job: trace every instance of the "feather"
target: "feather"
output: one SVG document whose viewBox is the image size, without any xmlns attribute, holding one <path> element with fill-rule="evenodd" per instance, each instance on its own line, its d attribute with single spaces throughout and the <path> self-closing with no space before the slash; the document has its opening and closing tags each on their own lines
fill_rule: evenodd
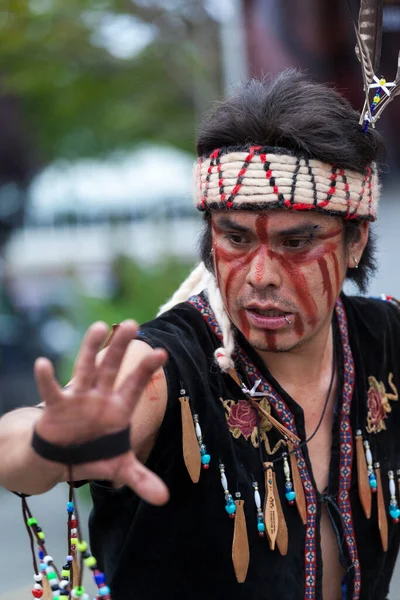
<svg viewBox="0 0 400 600">
<path fill-rule="evenodd" d="M 374 71 L 368 49 L 356 26 L 355 25 L 355 30 L 357 41 L 356 54 L 361 64 L 362 73 L 364 82 L 364 88 L 366 95 L 368 92 L 370 83 L 373 81 L 374 75 Z"/>
<path fill-rule="evenodd" d="M 358 29 L 360 36 L 363 41 L 368 53 L 374 74 L 378 72 L 381 54 L 382 36 L 383 8 L 383 0 L 361 0 L 358 22 Z"/>
</svg>

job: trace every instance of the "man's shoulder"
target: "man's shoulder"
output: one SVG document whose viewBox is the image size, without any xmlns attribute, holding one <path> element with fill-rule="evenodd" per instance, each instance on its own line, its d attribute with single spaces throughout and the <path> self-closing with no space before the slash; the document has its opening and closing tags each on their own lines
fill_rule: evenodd
<svg viewBox="0 0 400 600">
<path fill-rule="evenodd" d="M 383 294 L 377 297 L 348 296 L 342 295 L 342 299 L 345 307 L 350 329 L 354 327 L 358 330 L 364 329 L 375 335 L 380 336 L 387 331 L 400 337 L 400 302 L 392 296 Z"/>
<path fill-rule="evenodd" d="M 180 353 L 183 349 L 191 354 L 200 352 L 206 354 L 213 353 L 213 348 L 217 342 L 214 334 L 208 325 L 201 312 L 189 302 L 184 302 L 175 306 L 171 309 L 152 320 L 141 325 L 138 337 L 152 346 L 158 346 L 165 347 L 170 354 Z"/>
</svg>

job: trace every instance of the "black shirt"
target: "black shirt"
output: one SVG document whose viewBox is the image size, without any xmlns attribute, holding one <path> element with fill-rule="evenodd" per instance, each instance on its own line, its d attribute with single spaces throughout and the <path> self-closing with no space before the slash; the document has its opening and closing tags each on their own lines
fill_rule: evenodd
<svg viewBox="0 0 400 600">
<path fill-rule="evenodd" d="M 400 541 L 400 527 L 389 514 L 389 470 L 395 471 L 400 468 L 399 402 L 395 400 L 400 374 L 400 311 L 392 302 L 340 296 L 333 319 L 339 376 L 339 392 L 335 408 L 328 488 L 323 495 L 317 491 L 307 450 L 304 446 L 298 463 L 307 501 L 307 524 L 303 525 L 295 506 L 289 505 L 285 498 L 285 479 L 281 462 L 276 465 L 276 478 L 289 534 L 289 548 L 286 556 L 269 549 L 268 540 L 258 535 L 253 483 L 257 480 L 262 498 L 264 493 L 262 461 L 266 459 L 265 437 L 272 449 L 281 437 L 258 422 L 262 437 L 260 444 L 256 434 L 254 409 L 250 408 L 239 386 L 227 375 L 221 373 L 214 363 L 213 353 L 220 344 L 218 327 L 205 297 L 201 294 L 140 328 L 142 338 L 154 347 L 165 347 L 170 357 L 165 369 L 168 389 L 167 411 L 155 445 L 147 463 L 148 467 L 160 475 L 169 487 L 172 498 L 165 507 L 154 507 L 141 500 L 128 488 L 115 489 L 98 483 L 91 484 L 94 506 L 90 521 L 90 534 L 93 553 L 106 573 L 114 600 L 222 600 L 309 600 L 322 598 L 322 565 L 319 528 L 322 502 L 326 503 L 338 540 L 338 551 L 346 573 L 343 597 L 347 600 L 384 600 L 387 596 Z M 270 374 L 262 360 L 237 331 L 236 369 L 249 387 L 261 378 L 259 389 L 265 393 L 274 416 L 303 440 L 305 436 L 303 411 Z M 383 551 L 378 526 L 376 493 L 373 497 L 371 519 L 365 517 L 359 500 L 354 437 L 358 429 L 369 442 L 374 461 L 379 461 L 389 529 L 387 552 Z M 183 461 L 181 416 L 179 398 L 182 386 L 189 396 L 192 412 L 198 414 L 204 442 L 211 457 L 209 470 L 202 471 L 199 484 L 192 483 Z M 227 515 L 218 461 L 223 462 L 230 493 L 239 492 L 244 502 L 250 553 L 249 569 L 245 583 L 237 583 L 232 563 L 233 520 Z M 281 455 L 280 447 L 272 458 Z"/>
</svg>

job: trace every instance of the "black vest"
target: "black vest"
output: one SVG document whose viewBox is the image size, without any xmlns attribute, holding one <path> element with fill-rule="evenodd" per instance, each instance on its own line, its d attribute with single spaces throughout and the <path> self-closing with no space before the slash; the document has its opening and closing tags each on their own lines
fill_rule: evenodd
<svg viewBox="0 0 400 600">
<path fill-rule="evenodd" d="M 400 468 L 400 404 L 395 398 L 400 379 L 400 310 L 390 302 L 340 296 L 333 319 L 339 374 L 339 392 L 335 409 L 328 489 L 322 495 L 316 490 L 306 446 L 298 462 L 307 501 L 307 524 L 303 525 L 295 506 L 290 506 L 285 497 L 285 479 L 281 462 L 276 465 L 277 484 L 289 533 L 289 548 L 286 556 L 270 550 L 267 539 L 259 537 L 253 483 L 257 481 L 263 499 L 264 491 L 262 460 L 265 456 L 265 440 L 257 438 L 253 413 L 238 385 L 214 365 L 213 353 L 220 344 L 218 328 L 204 296 L 200 295 L 141 327 L 141 337 L 152 346 L 165 347 L 170 357 L 165 370 L 168 388 L 168 403 L 165 417 L 147 465 L 162 477 L 170 489 L 171 499 L 165 507 L 153 507 L 140 500 L 127 488 L 115 490 L 106 484 L 91 483 L 94 506 L 90 521 L 90 535 L 93 554 L 106 573 L 114 600 L 226 600 L 322 600 L 322 563 L 319 539 L 320 508 L 325 501 L 336 530 L 341 561 L 347 570 L 344 591 L 346 600 L 384 600 L 387 596 L 400 541 L 400 527 L 389 514 L 389 470 L 395 471 Z M 303 411 L 271 375 L 258 355 L 237 331 L 238 352 L 234 365 L 249 388 L 261 377 L 260 390 L 265 392 L 273 415 L 304 440 L 305 434 Z M 387 551 L 383 552 L 378 526 L 376 493 L 373 497 L 371 519 L 365 517 L 359 500 L 354 437 L 358 429 L 369 442 L 374 461 L 379 461 L 389 529 Z M 190 397 L 192 412 L 198 414 L 207 453 L 211 456 L 209 468 L 203 471 L 198 484 L 192 484 L 183 461 L 181 416 L 179 398 L 182 386 Z M 233 520 L 227 514 L 219 467 L 220 460 L 224 464 L 229 490 L 233 496 L 238 492 L 244 501 L 250 552 L 250 563 L 246 581 L 237 584 L 232 563 Z M 279 440 L 279 435 L 273 430 L 264 430 L 271 449 Z"/>
</svg>

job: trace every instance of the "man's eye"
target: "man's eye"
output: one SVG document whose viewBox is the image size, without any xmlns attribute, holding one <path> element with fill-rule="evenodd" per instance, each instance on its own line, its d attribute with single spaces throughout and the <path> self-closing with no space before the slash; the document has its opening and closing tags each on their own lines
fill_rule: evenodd
<svg viewBox="0 0 400 600">
<path fill-rule="evenodd" d="M 246 243 L 247 242 L 246 238 L 242 235 L 238 234 L 229 234 L 225 237 L 234 245 L 242 245 Z"/>
<path fill-rule="evenodd" d="M 294 249 L 299 249 L 304 247 L 307 243 L 311 243 L 311 238 L 309 237 L 307 238 L 289 238 L 283 241 L 283 245 L 289 248 Z"/>
</svg>

